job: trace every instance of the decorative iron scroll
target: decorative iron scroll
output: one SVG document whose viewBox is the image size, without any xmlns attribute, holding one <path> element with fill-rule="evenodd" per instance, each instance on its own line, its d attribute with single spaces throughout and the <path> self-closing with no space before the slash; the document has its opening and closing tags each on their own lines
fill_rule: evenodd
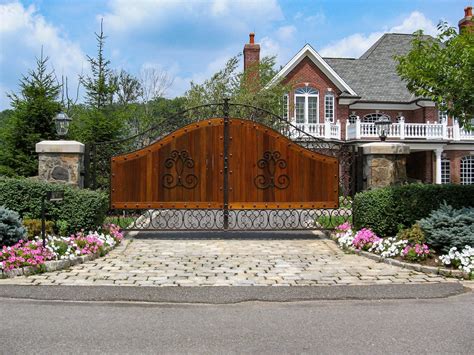
<svg viewBox="0 0 474 355">
<path fill-rule="evenodd" d="M 165 168 L 170 169 L 174 168 L 176 173 L 176 177 L 172 174 L 168 173 L 163 175 L 162 179 L 162 183 L 164 188 L 172 189 L 180 186 L 189 189 L 193 189 L 198 183 L 198 177 L 191 173 L 189 173 L 183 177 L 184 169 L 194 169 L 194 160 L 190 156 L 188 151 L 184 150 L 180 151 L 174 149 L 171 153 L 170 157 L 166 159 L 164 164 Z"/>
<path fill-rule="evenodd" d="M 275 175 L 277 168 L 286 169 L 288 163 L 281 157 L 281 153 L 278 151 L 270 152 L 272 151 L 265 151 L 262 159 L 258 160 L 257 165 L 260 169 L 264 170 L 264 174 L 257 175 L 254 180 L 255 186 L 259 189 L 266 189 L 271 188 L 284 189 L 288 188 L 290 181 L 289 176 L 285 174 L 281 174 L 275 179 Z"/>
</svg>

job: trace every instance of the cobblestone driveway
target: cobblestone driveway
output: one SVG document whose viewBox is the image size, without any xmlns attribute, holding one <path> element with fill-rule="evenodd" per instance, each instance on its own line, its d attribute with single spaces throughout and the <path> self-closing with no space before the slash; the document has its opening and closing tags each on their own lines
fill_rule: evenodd
<svg viewBox="0 0 474 355">
<path fill-rule="evenodd" d="M 425 274 L 373 261 L 360 256 L 344 253 L 329 239 L 317 238 L 313 239 L 269 240 L 197 240 L 130 239 L 106 257 L 75 266 L 68 270 L 12 279 L 0 280 L 0 284 L 71 285 L 122 285 L 175 286 L 272 285 L 276 286 L 321 285 L 352 285 L 441 282 L 446 280 L 436 275 Z"/>
</svg>

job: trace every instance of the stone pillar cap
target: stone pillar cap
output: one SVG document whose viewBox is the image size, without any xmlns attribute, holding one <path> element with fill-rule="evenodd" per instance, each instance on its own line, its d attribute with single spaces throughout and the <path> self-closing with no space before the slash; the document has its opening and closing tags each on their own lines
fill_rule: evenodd
<svg viewBox="0 0 474 355">
<path fill-rule="evenodd" d="M 368 154 L 377 155 L 404 155 L 410 153 L 410 149 L 409 145 L 403 143 L 389 142 L 372 142 L 374 143 L 369 143 L 361 145 L 363 149 L 363 154 L 368 155 Z"/>
<path fill-rule="evenodd" d="M 35 148 L 37 153 L 79 153 L 83 154 L 85 150 L 85 145 L 77 141 L 65 140 L 57 140 L 55 141 L 42 141 L 36 144 Z"/>
</svg>

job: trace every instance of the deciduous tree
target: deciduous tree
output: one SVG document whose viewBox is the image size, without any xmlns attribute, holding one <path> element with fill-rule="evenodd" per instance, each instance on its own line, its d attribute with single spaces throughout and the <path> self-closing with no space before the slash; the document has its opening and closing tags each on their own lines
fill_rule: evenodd
<svg viewBox="0 0 474 355">
<path fill-rule="evenodd" d="M 434 38 L 423 35 L 422 31 L 416 32 L 412 44 L 412 48 L 408 55 L 397 57 L 399 63 L 397 69 L 400 76 L 406 81 L 408 89 L 417 96 L 427 98 L 437 103 L 441 110 L 446 111 L 449 115 L 458 119 L 461 125 L 469 127 L 474 116 L 474 31 L 464 31 L 460 34 L 452 27 L 448 27 L 446 23 L 440 23 L 438 36 Z"/>
</svg>

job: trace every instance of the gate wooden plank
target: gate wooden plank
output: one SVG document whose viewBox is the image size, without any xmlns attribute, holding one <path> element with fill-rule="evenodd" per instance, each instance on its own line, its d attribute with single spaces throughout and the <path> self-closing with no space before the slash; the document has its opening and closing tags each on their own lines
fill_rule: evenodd
<svg viewBox="0 0 474 355">
<path fill-rule="evenodd" d="M 214 118 L 186 126 L 143 149 L 131 153 L 113 157 L 111 164 L 111 207 L 115 209 L 166 209 L 170 208 L 189 209 L 222 209 L 224 198 L 223 184 L 224 172 L 224 123 L 222 118 Z M 339 163 L 337 159 L 307 150 L 268 127 L 248 120 L 230 119 L 229 130 L 229 209 L 289 209 L 312 208 L 336 208 L 338 204 Z"/>
<path fill-rule="evenodd" d="M 231 119 L 230 126 L 230 135 L 232 139 L 229 146 L 229 169 L 233 172 L 229 176 L 229 209 L 284 209 L 307 208 L 336 208 L 338 204 L 338 190 L 339 172 L 337 159 L 307 150 L 271 129 L 265 126 L 251 121 L 238 119 Z"/>
<path fill-rule="evenodd" d="M 211 119 L 198 123 L 188 125 L 143 149 L 127 154 L 113 157 L 111 164 L 111 207 L 119 209 L 152 208 L 205 208 L 218 209 L 223 207 L 223 191 L 218 188 L 221 186 L 223 159 L 215 159 L 222 154 L 223 119 Z"/>
</svg>

